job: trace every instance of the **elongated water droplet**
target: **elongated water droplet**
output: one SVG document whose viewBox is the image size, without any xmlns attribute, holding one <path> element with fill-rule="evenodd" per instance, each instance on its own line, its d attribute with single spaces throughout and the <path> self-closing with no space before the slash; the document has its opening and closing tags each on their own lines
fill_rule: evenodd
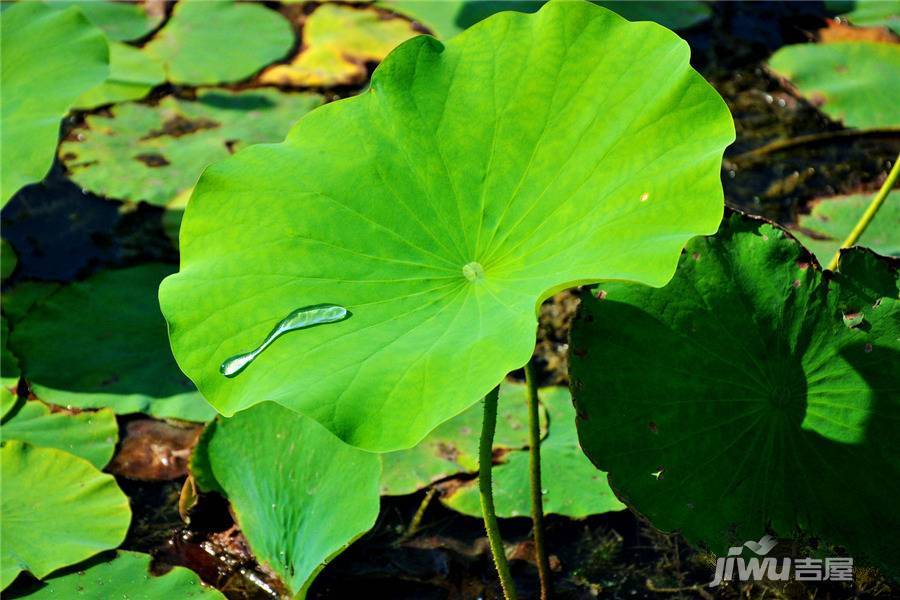
<svg viewBox="0 0 900 600">
<path fill-rule="evenodd" d="M 219 370 L 225 376 L 230 378 L 238 375 L 246 368 L 268 347 L 279 337 L 288 332 L 343 320 L 351 314 L 344 307 L 330 304 L 318 304 L 297 309 L 293 311 L 280 321 L 256 349 L 229 357 L 221 364 Z"/>
</svg>

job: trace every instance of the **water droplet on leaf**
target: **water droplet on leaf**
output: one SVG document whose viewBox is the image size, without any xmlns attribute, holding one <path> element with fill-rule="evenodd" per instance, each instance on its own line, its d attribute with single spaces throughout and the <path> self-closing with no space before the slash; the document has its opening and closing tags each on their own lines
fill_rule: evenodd
<svg viewBox="0 0 900 600">
<path fill-rule="evenodd" d="M 318 304 L 297 309 L 293 311 L 280 321 L 257 348 L 251 351 L 235 355 L 222 362 L 219 369 L 223 375 L 230 378 L 238 375 L 248 366 L 267 348 L 282 335 L 288 332 L 311 327 L 322 324 L 333 323 L 346 319 L 350 314 L 345 307 L 331 304 Z"/>
</svg>

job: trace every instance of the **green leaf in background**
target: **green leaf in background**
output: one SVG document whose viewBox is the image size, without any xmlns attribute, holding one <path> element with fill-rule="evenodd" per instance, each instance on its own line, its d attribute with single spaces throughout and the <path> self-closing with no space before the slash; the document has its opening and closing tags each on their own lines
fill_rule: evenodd
<svg viewBox="0 0 900 600">
<path fill-rule="evenodd" d="M 329 87 L 338 85 L 357 84 L 364 82 L 368 75 L 366 63 L 379 62 L 392 50 L 402 42 L 418 34 L 408 22 L 402 19 L 387 19 L 373 10 L 333 4 L 323 4 L 305 19 L 303 30 L 303 44 L 298 54 L 287 64 L 274 65 L 261 74 L 260 83 L 299 87 Z"/>
<path fill-rule="evenodd" d="M 82 94 L 75 102 L 75 106 L 80 109 L 88 109 L 107 104 L 143 98 L 152 88 L 165 82 L 165 74 L 161 65 L 138 49 L 128 45 L 116 42 L 109 42 L 110 58 L 110 69 L 108 78 L 98 86 Z"/>
<path fill-rule="evenodd" d="M 3 150 L 0 166 L 0 206 L 6 203 L 13 194 L 24 185 L 41 180 L 52 165 L 62 119 L 75 101 L 83 92 L 101 83 L 108 74 L 108 55 L 106 39 L 102 31 L 95 27 L 75 8 L 58 10 L 39 2 L 19 2 L 0 13 L 1 48 L 0 85 L 3 91 L 0 106 L 0 144 Z"/>
<path fill-rule="evenodd" d="M 841 197 L 820 199 L 810 203 L 811 212 L 799 216 L 796 228 L 791 231 L 804 245 L 814 253 L 821 264 L 827 264 L 868 207 L 872 200 L 872 194 L 858 194 Z M 856 245 L 868 248 L 883 256 L 900 256 L 900 191 L 889 193 L 877 216 L 869 225 L 858 241 Z"/>
<path fill-rule="evenodd" d="M 0 589 L 6 588 L 21 571 L 27 571 L 40 579 L 59 568 L 79 562 L 105 550 L 116 547 L 124 540 L 131 518 L 128 498 L 120 491 L 111 475 L 102 473 L 85 460 L 57 449 L 38 447 L 16 441 L 7 441 L 0 450 L 0 517 L 3 527 L 3 535 L 0 541 Z"/>
<path fill-rule="evenodd" d="M 500 11 L 514 11 L 530 13 L 539 9 L 546 2 L 538 0 L 378 0 L 376 5 L 408 17 L 422 24 L 441 38 L 446 39 L 454 36 L 478 22 Z M 672 29 L 683 29 L 708 19 L 711 15 L 711 10 L 704 2 L 687 1 L 598 0 L 594 3 L 614 11 L 630 21 L 653 21 Z"/>
<path fill-rule="evenodd" d="M 104 31 L 111 41 L 129 41 L 142 38 L 161 23 L 165 14 L 164 6 L 160 3 L 158 11 L 148 10 L 150 3 L 142 2 L 130 2 L 95 0 L 52 0 L 51 5 L 57 7 L 77 6 L 86 17 L 95 25 Z"/>
<path fill-rule="evenodd" d="M 852 10 L 842 15 L 853 25 L 869 27 L 886 27 L 900 35 L 900 0 L 855 0 L 852 4 Z"/>
<path fill-rule="evenodd" d="M 586 295 L 572 328 L 570 361 L 579 435 L 586 454 L 608 477 L 619 498 L 664 531 L 680 530 L 690 543 L 724 554 L 729 547 L 771 532 L 780 537 L 812 536 L 842 547 L 861 564 L 875 563 L 895 573 L 899 565 L 893 539 L 883 533 L 900 529 L 895 499 L 900 496 L 900 444 L 895 430 L 900 414 L 900 306 L 896 267 L 862 248 L 844 252 L 837 275 L 824 275 L 804 248 L 775 225 L 736 214 L 725 220 L 717 236 L 691 240 L 674 279 L 662 290 L 626 283 L 602 283 L 594 296 Z"/>
<path fill-rule="evenodd" d="M 316 574 L 335 556 L 374 525 L 379 511 L 378 485 L 381 469 L 379 456 L 346 445 L 314 421 L 273 403 L 263 403 L 227 419 L 220 419 L 209 426 L 195 452 L 205 454 L 210 473 L 231 503 L 233 513 L 257 559 L 271 568 L 293 593 L 303 597 Z"/>
<path fill-rule="evenodd" d="M 176 4 L 170 20 L 143 49 L 146 53 L 164 64 L 170 82 L 181 84 L 206 85 L 239 81 L 247 78 L 267 65 L 286 56 L 294 43 L 294 36 L 290 23 L 277 12 L 260 4 L 219 1 L 187 1 Z"/>
<path fill-rule="evenodd" d="M 778 75 L 789 79 L 803 95 L 830 117 L 843 122 L 846 126 L 861 128 L 895 126 L 900 125 L 900 78 L 891 75 L 900 72 L 900 45 L 865 41 L 853 41 L 822 44 L 804 44 L 781 47 L 769 60 L 769 67 Z"/>
<path fill-rule="evenodd" d="M 318 420 L 344 440 L 371 450 L 388 451 L 412 447 L 437 426 L 472 405 L 530 357 L 535 345 L 536 309 L 542 300 L 567 287 L 613 277 L 661 285 L 670 278 L 683 243 L 695 234 L 714 231 L 722 213 L 721 153 L 734 137 L 730 113 L 717 93 L 689 66 L 689 47 L 673 33 L 653 23 L 629 23 L 608 10 L 583 2 L 553 2 L 534 15 L 502 12 L 444 44 L 427 35 L 403 43 L 376 70 L 368 93 L 320 107 L 302 119 L 283 144 L 253 146 L 204 171 L 188 207 L 181 237 L 182 272 L 165 280 L 159 294 L 178 363 L 219 411 L 229 415 L 263 400 L 274 401 Z M 282 318 L 298 308 L 323 303 L 347 307 L 351 318 L 282 336 L 239 376 L 226 379 L 218 369 L 225 359 L 256 347 Z"/>
<path fill-rule="evenodd" d="M 105 197 L 164 205 L 190 189 L 207 165 L 228 157 L 235 150 L 248 144 L 281 141 L 293 123 L 323 101 L 321 96 L 307 93 L 287 94 L 268 89 L 255 89 L 236 93 L 223 90 L 207 90 L 199 93 L 196 101 L 181 100 L 168 96 L 155 107 L 134 103 L 127 103 L 110 108 L 111 116 L 91 115 L 86 118 L 86 128 L 78 130 L 81 140 L 66 141 L 61 145 L 60 155 L 75 182 L 83 188 Z"/>
<path fill-rule="evenodd" d="M 461 473 L 473 473 L 478 471 L 478 448 L 484 409 L 479 403 L 452 419 L 440 425 L 415 447 L 382 455 L 383 467 L 381 482 L 381 493 L 385 495 L 400 495 L 409 494 L 447 477 Z M 495 452 L 520 449 L 529 444 L 527 396 L 525 385 L 503 382 L 500 387 L 499 410 L 493 448 Z M 541 422 L 542 432 L 546 432 L 546 412 L 541 406 Z"/>
<path fill-rule="evenodd" d="M 10 331 L 7 318 L 4 314 L 0 319 L 0 384 L 4 389 L 14 387 L 18 381 L 20 376 L 20 370 L 17 358 L 13 355 L 9 349 L 9 343 Z"/>
<path fill-rule="evenodd" d="M 163 278 L 175 269 L 165 264 L 149 263 L 125 269 L 103 271 L 84 281 L 72 283 L 39 300 L 15 323 L 10 342 L 11 349 L 21 361 L 23 371 L 36 397 L 53 404 L 83 408 L 109 407 L 119 414 L 141 411 L 156 417 L 201 421 L 210 419 L 215 413 L 179 370 L 171 354 L 166 336 L 165 323 L 159 313 L 155 291 Z"/>
<path fill-rule="evenodd" d="M 40 401 L 27 401 L 6 419 L 0 429 L 0 441 L 16 440 L 37 446 L 60 449 L 85 459 L 99 469 L 103 468 L 113 456 L 118 437 L 118 426 L 113 412 L 108 409 L 73 414 L 64 412 L 51 412 L 49 407 Z"/>
<path fill-rule="evenodd" d="M 0 419 L 5 418 L 8 413 L 18 404 L 18 397 L 4 384 L 0 389 Z M 0 429 L 0 434 L 3 434 L 2 429 Z"/>
<path fill-rule="evenodd" d="M 12 275 L 17 265 L 18 261 L 17 255 L 11 245 L 4 239 L 0 238 L 0 278 L 5 279 Z"/>
<path fill-rule="evenodd" d="M 74 599 L 95 600 L 108 600 L 112 598 L 120 598 L 130 600 L 177 600 L 188 599 L 211 600 L 224 600 L 225 596 L 217 590 L 204 586 L 197 575 L 187 568 L 176 566 L 162 575 L 156 575 L 151 570 L 152 557 L 146 554 L 119 550 L 108 560 L 104 554 L 86 563 L 69 568 L 45 579 L 42 587 L 24 596 L 31 600 L 70 600 Z"/>
<path fill-rule="evenodd" d="M 563 387 L 547 387 L 539 391 L 540 401 L 549 414 L 549 431 L 541 446 L 543 509 L 545 514 L 559 514 L 574 518 L 583 518 L 590 515 L 626 509 L 610 489 L 605 475 L 599 472 L 584 455 L 579 445 L 575 424 L 575 414 L 569 390 Z M 514 451 L 506 455 L 505 463 L 493 468 L 493 489 L 497 515 L 501 517 L 528 516 L 531 510 L 529 456 L 528 451 Z M 441 497 L 441 501 L 451 509 L 479 518 L 482 514 L 477 480 L 473 480 L 454 489 L 450 495 Z M 521 394 L 524 400 L 524 386 Z"/>
</svg>

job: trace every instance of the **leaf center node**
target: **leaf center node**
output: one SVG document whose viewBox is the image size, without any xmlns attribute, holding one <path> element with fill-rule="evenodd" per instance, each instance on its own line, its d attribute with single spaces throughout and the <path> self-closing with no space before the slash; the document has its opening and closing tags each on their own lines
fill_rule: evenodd
<svg viewBox="0 0 900 600">
<path fill-rule="evenodd" d="M 485 274 L 484 269 L 480 263 L 473 261 L 463 266 L 462 271 L 465 278 L 471 282 L 477 282 L 484 279 Z"/>
</svg>

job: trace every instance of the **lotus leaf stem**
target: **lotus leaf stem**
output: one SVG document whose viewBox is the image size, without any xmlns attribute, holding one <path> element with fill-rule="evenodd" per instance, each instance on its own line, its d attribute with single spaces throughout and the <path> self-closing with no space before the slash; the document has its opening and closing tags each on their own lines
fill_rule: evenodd
<svg viewBox="0 0 900 600">
<path fill-rule="evenodd" d="M 517 596 L 499 529 L 493 497 L 492 482 L 493 442 L 496 427 L 499 385 L 484 397 L 484 412 L 479 451 L 479 481 L 480 497 L 485 527 L 491 551 L 506 600 L 516 600 Z"/>
<path fill-rule="evenodd" d="M 898 155 L 894 162 L 893 166 L 883 184 L 858 222 L 841 246 L 832 259 L 827 268 L 833 272 L 837 269 L 841 254 L 841 250 L 854 246 L 876 215 L 900 175 L 900 155 Z"/>
<path fill-rule="evenodd" d="M 543 494 L 541 475 L 540 445 L 541 441 L 538 388 L 531 360 L 524 366 L 528 404 L 529 426 L 529 442 L 531 507 L 536 560 L 540 579 L 541 599 L 546 600 L 550 599 L 551 576 L 544 535 Z"/>
</svg>

